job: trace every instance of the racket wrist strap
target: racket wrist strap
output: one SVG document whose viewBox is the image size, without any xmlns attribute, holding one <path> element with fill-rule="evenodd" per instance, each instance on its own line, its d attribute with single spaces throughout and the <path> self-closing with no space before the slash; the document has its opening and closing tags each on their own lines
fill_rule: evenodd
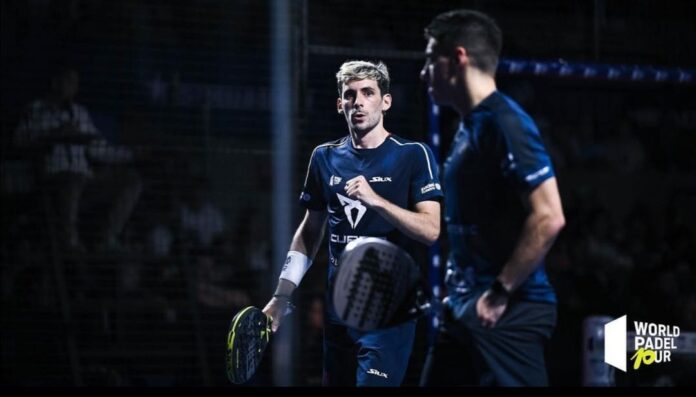
<svg viewBox="0 0 696 397">
<path fill-rule="evenodd" d="M 312 260 L 303 253 L 296 251 L 289 251 L 287 255 L 285 263 L 280 274 L 279 278 L 288 280 L 297 286 L 299 286 L 301 281 L 305 274 L 312 264 Z"/>
</svg>

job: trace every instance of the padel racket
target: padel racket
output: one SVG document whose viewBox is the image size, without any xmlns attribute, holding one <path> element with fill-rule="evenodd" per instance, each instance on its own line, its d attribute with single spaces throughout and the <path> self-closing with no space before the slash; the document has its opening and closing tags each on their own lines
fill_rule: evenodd
<svg viewBox="0 0 696 397">
<path fill-rule="evenodd" d="M 355 240 L 346 245 L 345 250 L 341 256 L 333 294 L 334 309 L 341 320 L 350 327 L 365 331 L 392 326 L 406 319 L 415 306 L 420 274 L 417 266 L 408 253 L 393 243 L 377 238 L 367 237 Z"/>
<path fill-rule="evenodd" d="M 253 376 L 261 362 L 263 355 L 271 336 L 271 319 L 259 309 L 253 306 L 249 306 L 239 311 L 231 321 L 227 339 L 226 368 L 228 378 L 232 383 L 239 384 L 245 383 Z"/>
</svg>

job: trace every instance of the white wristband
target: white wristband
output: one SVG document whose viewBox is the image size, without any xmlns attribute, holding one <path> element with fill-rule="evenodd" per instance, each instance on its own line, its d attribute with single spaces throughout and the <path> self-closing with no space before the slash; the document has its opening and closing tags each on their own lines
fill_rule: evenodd
<svg viewBox="0 0 696 397">
<path fill-rule="evenodd" d="M 295 286 L 299 286 L 302 279 L 313 262 L 304 254 L 297 251 L 289 251 L 284 265 L 280 274 L 279 278 L 288 280 L 295 284 Z"/>
</svg>

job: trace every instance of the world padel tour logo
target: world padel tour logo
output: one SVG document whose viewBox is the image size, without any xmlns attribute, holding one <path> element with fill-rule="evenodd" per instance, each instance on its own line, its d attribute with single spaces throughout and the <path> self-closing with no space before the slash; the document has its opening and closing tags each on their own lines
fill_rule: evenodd
<svg viewBox="0 0 696 397">
<path fill-rule="evenodd" d="M 635 334 L 632 347 L 634 351 L 630 359 L 633 363 L 633 369 L 637 370 L 643 365 L 670 362 L 672 357 L 672 351 L 677 350 L 675 340 L 680 336 L 680 330 L 678 326 L 673 326 L 653 323 L 634 321 Z M 627 345 L 627 333 L 626 328 L 627 316 L 625 315 L 604 325 L 604 332 L 605 336 L 604 343 L 604 362 L 626 373 Z"/>
</svg>

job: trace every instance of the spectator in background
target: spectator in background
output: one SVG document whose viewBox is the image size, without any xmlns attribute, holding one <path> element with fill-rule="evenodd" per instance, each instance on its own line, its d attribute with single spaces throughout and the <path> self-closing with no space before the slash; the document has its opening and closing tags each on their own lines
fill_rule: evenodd
<svg viewBox="0 0 696 397">
<path fill-rule="evenodd" d="M 75 101 L 79 86 L 79 74 L 73 69 L 58 69 L 52 76 L 50 90 L 44 98 L 36 100 L 28 106 L 15 131 L 15 140 L 18 146 L 35 149 L 36 157 L 41 163 L 40 182 L 50 189 L 58 219 L 59 237 L 64 247 L 77 251 L 84 251 L 85 247 L 78 229 L 78 219 L 85 187 L 92 182 L 102 183 L 111 201 L 106 221 L 102 225 L 97 243 L 98 249 L 111 250 L 122 248 L 118 239 L 139 197 L 142 188 L 140 176 L 132 169 L 115 166 L 127 164 L 133 160 L 133 153 L 127 149 L 110 146 L 103 138 L 93 122 L 86 108 Z M 100 163 L 100 167 L 93 166 Z"/>
<path fill-rule="evenodd" d="M 198 249 L 208 249 L 212 248 L 214 244 L 218 242 L 227 227 L 222 210 L 209 198 L 209 182 L 204 178 L 195 178 L 192 183 L 182 194 L 183 199 L 179 207 L 179 217 L 182 236 L 184 243 Z"/>
<path fill-rule="evenodd" d="M 197 297 L 199 302 L 211 308 L 228 309 L 232 307 L 238 308 L 249 304 L 250 300 L 247 292 L 240 288 L 238 278 L 246 271 L 247 264 L 242 261 L 234 263 L 223 263 L 230 258 L 224 253 L 230 250 L 229 244 L 232 239 L 223 211 L 210 197 L 210 181 L 204 177 L 195 177 L 182 195 L 182 201 L 178 207 L 179 219 L 179 243 L 183 253 L 195 264 Z"/>
</svg>

